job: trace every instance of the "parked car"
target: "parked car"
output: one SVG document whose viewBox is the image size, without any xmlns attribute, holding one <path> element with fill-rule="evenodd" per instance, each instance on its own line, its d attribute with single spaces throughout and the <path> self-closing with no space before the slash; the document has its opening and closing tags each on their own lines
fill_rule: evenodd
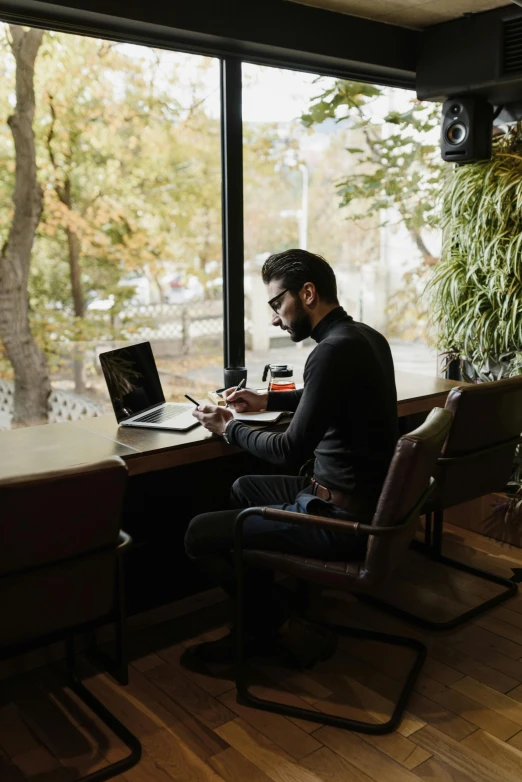
<svg viewBox="0 0 522 782">
<path fill-rule="evenodd" d="M 185 277 L 178 275 L 169 280 L 168 284 L 164 288 L 164 296 L 167 303 L 184 303 L 196 299 L 203 298 L 204 288 L 198 277 L 194 275 L 189 275 Z"/>
</svg>

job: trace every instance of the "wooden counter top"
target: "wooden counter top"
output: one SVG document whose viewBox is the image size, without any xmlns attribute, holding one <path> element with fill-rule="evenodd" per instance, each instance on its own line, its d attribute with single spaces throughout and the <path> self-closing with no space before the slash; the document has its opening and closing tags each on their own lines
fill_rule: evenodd
<svg viewBox="0 0 522 782">
<path fill-rule="evenodd" d="M 140 428 L 120 427 L 112 414 L 94 418 L 84 419 L 74 424 L 92 432 L 114 440 L 133 449 L 125 458 L 131 475 L 212 459 L 238 452 L 239 448 L 227 445 L 220 437 L 215 437 L 202 427 L 198 426 L 186 432 L 172 432 Z M 397 372 L 396 377 L 399 416 L 431 410 L 434 406 L 443 406 L 449 390 L 460 383 L 455 381 Z M 272 428 L 281 429 L 280 424 Z"/>
<path fill-rule="evenodd" d="M 437 406 L 444 407 L 446 398 L 450 390 L 456 386 L 463 385 L 463 381 L 448 380 L 441 378 L 396 371 L 395 375 L 396 381 L 399 417 L 419 412 L 426 412 Z"/>
<path fill-rule="evenodd" d="M 74 422 L 77 428 L 118 442 L 124 448 L 133 449 L 124 456 L 130 475 L 134 475 L 206 460 L 237 452 L 241 449 L 226 444 L 221 437 L 214 436 L 200 425 L 185 432 L 171 432 L 164 430 L 124 427 L 118 425 L 113 414 L 109 414 Z"/>
<path fill-rule="evenodd" d="M 0 433 L 0 479 L 16 475 L 52 470 L 103 459 L 116 454 L 125 459 L 131 476 L 226 456 L 239 452 L 239 448 L 227 445 L 222 438 L 212 435 L 199 425 L 186 432 L 171 432 L 159 430 L 119 427 L 112 413 L 75 422 L 54 424 L 11 430 Z M 436 406 L 443 406 L 449 390 L 462 383 L 439 378 L 396 372 L 399 416 L 428 411 Z"/>
<path fill-rule="evenodd" d="M 101 460 L 115 455 L 127 458 L 136 451 L 119 442 L 74 425 L 68 422 L 54 424 L 28 427 L 0 432 L 0 480 L 22 474 L 30 475 L 50 470 L 58 470 L 72 466 Z"/>
</svg>

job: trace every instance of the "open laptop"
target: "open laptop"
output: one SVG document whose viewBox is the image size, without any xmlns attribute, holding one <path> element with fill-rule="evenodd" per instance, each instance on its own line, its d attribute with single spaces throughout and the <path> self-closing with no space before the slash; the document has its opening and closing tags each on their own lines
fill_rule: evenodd
<svg viewBox="0 0 522 782">
<path fill-rule="evenodd" d="M 162 429 L 174 431 L 184 431 L 200 424 L 192 415 L 194 405 L 179 403 L 166 403 L 150 343 L 146 342 L 100 354 L 100 361 L 117 421 L 122 426 Z"/>
</svg>

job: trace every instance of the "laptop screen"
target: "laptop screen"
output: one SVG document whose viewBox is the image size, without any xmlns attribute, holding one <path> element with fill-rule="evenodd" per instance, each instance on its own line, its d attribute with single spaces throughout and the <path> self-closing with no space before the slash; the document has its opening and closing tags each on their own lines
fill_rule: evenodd
<svg viewBox="0 0 522 782">
<path fill-rule="evenodd" d="M 120 422 L 149 408 L 164 402 L 165 400 L 150 343 L 146 342 L 100 354 L 100 361 L 117 421 Z"/>
</svg>

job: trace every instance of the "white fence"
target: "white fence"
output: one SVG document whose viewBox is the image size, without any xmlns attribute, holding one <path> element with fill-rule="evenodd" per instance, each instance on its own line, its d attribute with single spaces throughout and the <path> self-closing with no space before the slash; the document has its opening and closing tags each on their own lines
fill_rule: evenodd
<svg viewBox="0 0 522 782">
<path fill-rule="evenodd" d="M 204 351 L 222 343 L 223 325 L 223 303 L 221 299 L 175 304 L 128 305 L 115 320 L 114 326 L 126 333 L 132 325 L 132 336 L 142 340 L 156 341 L 168 340 L 174 343 L 173 349 L 177 346 L 178 352 L 185 354 Z"/>
<path fill-rule="evenodd" d="M 77 394 L 61 390 L 52 390 L 48 402 L 49 422 L 53 423 L 65 421 L 74 421 L 89 417 L 94 417 L 103 413 L 103 407 Z M 14 408 L 14 382 L 0 379 L 0 430 L 10 429 Z"/>
</svg>

